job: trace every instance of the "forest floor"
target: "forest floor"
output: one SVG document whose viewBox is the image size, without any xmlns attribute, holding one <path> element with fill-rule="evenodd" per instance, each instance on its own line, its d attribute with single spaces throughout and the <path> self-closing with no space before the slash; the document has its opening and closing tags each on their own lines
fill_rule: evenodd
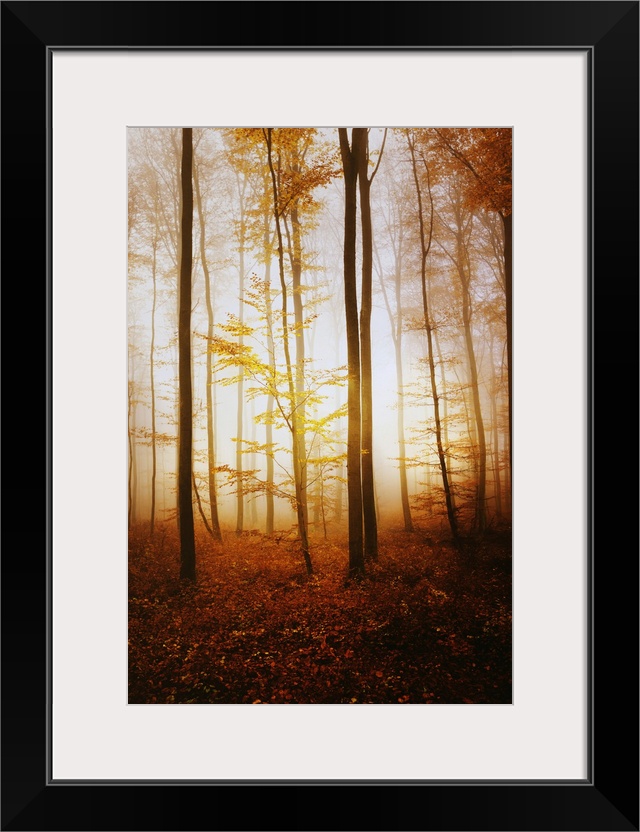
<svg viewBox="0 0 640 832">
<path fill-rule="evenodd" d="M 487 533 L 482 540 L 466 541 L 463 552 L 425 530 L 408 533 L 401 530 L 380 533 L 378 562 L 367 564 L 367 577 L 359 582 L 345 582 L 348 556 L 346 540 L 312 540 L 313 575 L 307 578 L 296 540 L 283 536 L 268 538 L 258 533 L 226 534 L 223 544 L 216 543 L 206 534 L 197 536 L 197 583 L 180 583 L 178 543 L 173 527 L 161 527 L 151 543 L 146 529 L 131 532 L 129 556 L 129 703 L 347 703 L 504 704 L 512 702 L 511 531 Z"/>
</svg>

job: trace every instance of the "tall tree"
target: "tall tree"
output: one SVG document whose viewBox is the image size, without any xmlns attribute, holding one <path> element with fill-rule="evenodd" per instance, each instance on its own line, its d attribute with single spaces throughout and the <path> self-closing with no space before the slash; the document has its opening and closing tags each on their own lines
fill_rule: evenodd
<svg viewBox="0 0 640 832">
<path fill-rule="evenodd" d="M 179 451 L 178 492 L 181 566 L 180 579 L 196 581 L 196 561 L 192 493 L 192 467 L 193 423 L 191 356 L 192 239 L 193 229 L 193 190 L 192 181 L 193 147 L 192 128 L 182 128 L 181 186 L 182 208 L 180 246 L 179 292 L 179 328 L 178 332 L 179 348 Z"/>
<path fill-rule="evenodd" d="M 393 285 L 395 301 L 395 316 L 386 289 L 383 266 L 377 247 L 375 247 L 378 274 L 380 286 L 389 319 L 392 342 L 394 346 L 396 374 L 396 384 L 398 455 L 401 503 L 405 531 L 413 532 L 413 524 L 408 491 L 405 425 L 403 350 L 403 338 L 404 320 L 403 316 L 402 283 L 404 245 L 406 233 L 402 215 L 402 205 L 406 204 L 406 193 L 398 191 L 393 195 L 390 187 L 387 187 L 388 210 L 384 217 L 384 222 L 393 259 Z"/>
<path fill-rule="evenodd" d="M 384 146 L 384 139 L 377 164 L 370 178 L 368 174 L 369 160 L 369 129 L 364 130 L 362 141 L 355 144 L 351 152 L 356 152 L 355 163 L 357 167 L 360 201 L 362 250 L 362 274 L 360 326 L 361 393 L 362 399 L 361 412 L 362 428 L 361 445 L 362 455 L 362 489 L 364 532 L 364 556 L 375 560 L 378 556 L 378 543 L 373 461 L 373 420 L 371 330 L 372 291 L 373 243 L 370 196 L 372 183 L 379 166 Z"/>
<path fill-rule="evenodd" d="M 152 461 L 151 492 L 150 530 L 150 537 L 154 536 L 155 528 L 156 498 L 157 456 L 156 394 L 155 387 L 155 335 L 157 300 L 157 257 L 159 240 L 158 225 L 158 196 L 157 184 L 154 190 L 154 210 L 153 235 L 151 243 L 152 251 L 152 288 L 151 336 L 149 362 L 150 376 L 151 410 L 151 439 Z"/>
<path fill-rule="evenodd" d="M 498 374 L 494 359 L 494 344 L 492 339 L 490 346 L 491 366 L 491 409 L 492 431 L 492 449 L 494 480 L 495 514 L 498 521 L 503 519 L 502 504 L 500 462 L 499 429 L 498 420 L 499 381 Z"/>
<path fill-rule="evenodd" d="M 290 428 L 292 435 L 292 452 L 297 522 L 302 552 L 307 572 L 310 576 L 313 572 L 309 548 L 306 515 L 304 505 L 305 496 L 303 492 L 301 463 L 298 438 L 300 430 L 304 430 L 304 425 L 300 425 L 292 362 L 289 345 L 289 332 L 287 294 L 284 266 L 284 252 L 279 207 L 280 203 L 277 179 L 273 156 L 273 128 L 265 128 L 263 132 L 267 148 L 268 164 L 271 175 L 275 224 L 277 237 L 279 272 L 282 296 L 282 321 L 283 339 L 289 395 L 291 403 Z"/>
<path fill-rule="evenodd" d="M 474 459 L 477 469 L 476 504 L 474 526 L 481 533 L 485 531 L 486 524 L 486 440 L 480 395 L 478 367 L 472 329 L 473 303 L 471 288 L 472 269 L 469 251 L 471 234 L 473 229 L 473 214 L 464 207 L 461 193 L 454 182 L 450 184 L 448 189 L 451 207 L 452 224 L 449 230 L 454 236 L 455 251 L 451 254 L 443 244 L 441 248 L 454 265 L 454 272 L 458 278 L 461 296 L 463 329 L 469 377 L 469 386 L 472 398 L 474 422 L 474 438 L 477 449 Z"/>
<path fill-rule="evenodd" d="M 244 492 L 242 475 L 243 465 L 243 426 L 244 404 L 244 371 L 241 366 L 239 373 L 237 386 L 236 435 L 237 507 L 236 516 L 236 535 L 240 535 L 244 526 Z M 239 294 L 239 319 L 241 326 L 244 320 L 244 295 L 246 234 L 247 230 L 245 201 L 248 182 L 247 176 L 243 173 L 236 171 L 236 180 L 237 184 L 240 214 L 238 224 L 239 264 L 239 282 L 238 286 Z M 239 348 L 243 349 L 244 337 L 242 326 L 239 328 Z"/>
<path fill-rule="evenodd" d="M 512 407 L 512 192 L 512 130 L 508 128 L 473 128 L 465 130 L 435 129 L 436 134 L 442 145 L 450 154 L 472 177 L 467 197 L 472 208 L 478 208 L 497 213 L 502 222 L 507 333 L 508 394 L 509 408 L 509 458 L 511 467 Z"/>
<path fill-rule="evenodd" d="M 313 128 L 280 128 L 271 136 L 277 145 L 277 174 L 279 198 L 279 213 L 286 236 L 288 254 L 291 271 L 291 290 L 294 314 L 294 325 L 296 405 L 300 430 L 297 439 L 298 455 L 300 459 L 303 511 L 308 526 L 308 476 L 309 452 L 307 448 L 307 403 L 308 393 L 305 380 L 306 364 L 305 334 L 304 295 L 308 287 L 303 285 L 302 276 L 307 265 L 303 245 L 303 236 L 305 229 L 310 227 L 319 206 L 312 193 L 315 189 L 327 184 L 334 174 L 332 159 L 316 141 L 317 130 Z"/>
<path fill-rule="evenodd" d="M 346 128 L 338 128 L 345 187 L 344 244 L 344 288 L 347 343 L 348 391 L 347 479 L 349 546 L 349 576 L 355 578 L 363 576 L 365 572 L 363 545 L 363 512 L 361 466 L 361 403 L 360 348 L 356 270 L 357 177 L 359 160 L 366 137 L 366 128 L 352 128 L 351 146 Z"/>
<path fill-rule="evenodd" d="M 305 352 L 302 274 L 302 228 L 300 212 L 300 196 L 296 194 L 290 197 L 287 211 L 282 204 L 278 209 L 285 227 L 287 238 L 292 280 L 292 295 L 294 314 L 295 378 L 297 419 L 300 429 L 295 441 L 297 445 L 296 452 L 300 461 L 302 511 L 308 529 L 307 456 L 305 429 L 306 415 L 305 392 Z M 303 136 L 302 143 L 298 137 L 290 137 L 288 143 L 288 177 L 293 180 L 300 178 L 305 150 L 305 143 L 311 139 Z M 282 153 L 278 153 L 278 178 L 282 182 Z M 291 221 L 291 232 L 287 219 L 288 215 Z"/>
<path fill-rule="evenodd" d="M 135 396 L 136 386 L 134 378 L 135 365 L 133 359 L 134 351 L 133 344 L 129 343 L 129 371 L 128 394 L 128 433 L 129 455 L 128 478 L 128 528 L 131 529 L 137 518 L 136 509 L 137 485 L 137 457 L 135 437 L 135 415 L 137 404 Z"/>
<path fill-rule="evenodd" d="M 453 483 L 453 476 L 451 454 L 451 448 L 449 438 L 449 399 L 447 383 L 447 376 L 445 368 L 445 361 L 443 355 L 437 330 L 433 330 L 434 342 L 440 368 L 440 375 L 441 381 L 440 396 L 443 404 L 442 423 L 443 439 L 446 465 L 449 484 L 451 501 L 454 512 L 456 511 L 456 502 L 455 491 Z"/>
<path fill-rule="evenodd" d="M 246 301 L 246 282 L 249 272 L 246 263 L 253 248 L 261 248 L 268 272 L 272 253 L 265 241 L 265 232 L 268 236 L 269 219 L 271 212 L 270 178 L 262 141 L 262 130 L 258 128 L 230 128 L 223 133 L 226 160 L 232 170 L 235 184 L 235 200 L 232 196 L 229 203 L 235 206 L 233 223 L 235 240 L 237 241 L 239 278 L 238 287 L 238 348 L 241 353 L 244 348 L 244 321 Z M 244 367 L 240 365 L 237 378 L 235 457 L 236 483 L 236 535 L 241 534 L 244 524 L 245 485 L 247 480 L 243 472 L 243 457 L 249 444 L 244 435 L 245 422 L 244 413 L 246 398 Z M 268 496 L 267 506 L 271 522 L 267 521 L 267 529 L 271 531 L 273 525 L 272 502 Z M 267 435 L 272 431 L 267 423 Z M 267 443 L 271 445 L 271 439 L 267 437 Z"/>
<path fill-rule="evenodd" d="M 144 432 L 145 444 L 151 447 L 151 489 L 150 531 L 152 536 L 157 525 L 158 488 L 156 483 L 162 446 L 173 443 L 176 454 L 176 472 L 178 468 L 178 430 L 177 337 L 172 344 L 162 343 L 162 333 L 167 322 L 163 310 L 161 280 L 170 274 L 177 292 L 179 281 L 179 250 L 181 211 L 181 130 L 172 128 L 168 130 L 146 129 L 132 131 L 135 137 L 130 147 L 136 151 L 131 158 L 137 158 L 139 191 L 145 210 L 145 236 L 141 239 L 142 249 L 139 253 L 139 262 L 149 268 L 153 285 L 149 353 L 150 407 L 151 427 Z M 172 421 L 176 431 L 173 441 L 158 426 L 165 416 L 162 411 L 164 377 L 162 353 L 169 348 L 175 354 L 176 380 L 171 396 L 175 413 Z M 169 308 L 170 327 L 177 336 L 178 323 L 177 319 L 178 307 L 176 303 Z M 176 503 L 176 519 L 180 514 Z"/>
<path fill-rule="evenodd" d="M 129 323 L 128 364 L 128 445 L 129 451 L 128 474 L 128 527 L 130 531 L 135 519 L 135 456 L 136 452 L 134 436 L 135 426 L 135 413 L 136 403 L 134 393 L 135 389 L 134 374 L 134 360 L 133 324 Z M 130 173 L 128 185 L 128 248 L 129 292 L 131 292 L 131 265 L 133 260 L 131 245 L 132 230 L 137 220 L 139 197 L 135 181 Z"/>
<path fill-rule="evenodd" d="M 264 194 L 262 218 L 262 244 L 265 267 L 265 294 L 268 360 L 271 373 L 274 380 L 276 372 L 276 362 L 273 332 L 273 315 L 271 289 L 271 266 L 273 245 L 272 241 L 270 199 L 265 198 L 270 194 L 270 172 L 267 167 L 264 172 L 263 186 Z M 273 444 L 274 396 L 270 386 L 267 397 L 265 423 L 265 436 L 267 448 L 266 469 L 266 480 L 267 484 L 266 499 L 265 533 L 270 536 L 274 531 L 274 465 Z"/>
<path fill-rule="evenodd" d="M 412 169 L 417 198 L 420 247 L 420 280 L 424 323 L 427 339 L 427 355 L 435 424 L 437 449 L 445 497 L 448 520 L 454 541 L 458 542 L 459 534 L 456 513 L 453 505 L 445 452 L 442 439 L 439 396 L 436 378 L 433 339 L 433 332 L 427 287 L 427 260 L 431 248 L 434 212 L 430 181 L 429 168 L 422 159 L 427 179 L 427 191 L 430 205 L 428 237 L 426 232 L 421 183 L 419 175 L 415 136 L 409 129 L 406 134 L 411 159 Z"/>
<path fill-rule="evenodd" d="M 211 531 L 212 535 L 217 541 L 222 541 L 222 536 L 219 520 L 215 468 L 214 410 L 213 403 L 213 351 L 208 347 L 206 355 L 206 400 L 208 480 L 210 505 Z M 200 229 L 200 257 L 203 269 L 205 288 L 205 296 L 207 311 L 207 344 L 211 344 L 214 331 L 214 312 L 211 287 L 211 281 L 206 251 L 206 225 L 200 186 L 199 165 L 194 159 L 193 175 Z"/>
</svg>

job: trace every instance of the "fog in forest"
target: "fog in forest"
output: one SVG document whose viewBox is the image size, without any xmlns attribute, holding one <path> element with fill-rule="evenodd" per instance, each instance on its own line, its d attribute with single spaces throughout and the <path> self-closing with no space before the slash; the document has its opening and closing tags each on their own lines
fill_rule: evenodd
<svg viewBox="0 0 640 832">
<path fill-rule="evenodd" d="M 212 395 L 216 497 L 222 530 L 265 530 L 267 383 L 263 372 L 269 358 L 265 296 L 267 280 L 275 332 L 274 357 L 280 370 L 284 362 L 280 320 L 282 304 L 264 141 L 241 130 L 194 129 L 194 164 L 200 193 L 195 207 L 192 280 L 193 466 L 200 509 L 210 517 L 207 435 L 207 386 Z M 467 292 L 486 451 L 486 513 L 489 521 L 508 516 L 508 433 L 504 267 L 500 216 L 466 205 L 467 175 L 463 169 L 445 168 L 435 133 L 415 136 L 426 235 L 432 235 L 426 268 L 443 435 L 457 509 L 468 524 L 473 522 L 478 474 L 478 440 L 465 331 L 463 294 Z M 419 211 L 406 130 L 371 129 L 369 173 L 380 163 L 371 187 L 373 262 L 371 332 L 375 498 L 380 525 L 402 525 L 400 458 L 404 458 L 411 516 L 439 516 L 446 525 L 441 472 L 436 443 L 420 280 Z M 144 128 L 129 130 L 129 335 L 130 523 L 151 522 L 152 486 L 155 480 L 154 523 L 175 520 L 177 493 L 177 314 L 180 219 L 180 129 Z M 303 339 L 306 413 L 305 435 L 310 534 L 331 535 L 346 518 L 346 347 L 343 276 L 344 201 L 337 130 L 305 131 L 294 151 L 301 153 L 299 207 L 295 219 L 285 218 L 284 239 L 291 350 Z M 292 505 L 291 434 L 278 410 L 286 398 L 285 389 L 273 415 L 274 530 L 295 532 L 296 516 Z M 294 320 L 292 277 L 293 235 L 298 235 L 302 326 Z M 233 346 L 241 341 L 262 365 L 238 367 L 233 364 Z M 398 407 L 403 399 L 405 454 L 399 448 Z M 238 521 L 238 482 L 243 492 L 243 517 Z M 207 282 L 215 339 L 209 336 Z M 396 343 L 399 339 L 402 380 L 399 388 Z M 211 375 L 207 375 L 207 350 L 212 350 Z M 460 272 L 466 272 L 469 286 L 465 289 Z M 227 354 L 215 347 L 227 342 Z M 362 260 L 358 243 L 358 276 Z"/>
</svg>

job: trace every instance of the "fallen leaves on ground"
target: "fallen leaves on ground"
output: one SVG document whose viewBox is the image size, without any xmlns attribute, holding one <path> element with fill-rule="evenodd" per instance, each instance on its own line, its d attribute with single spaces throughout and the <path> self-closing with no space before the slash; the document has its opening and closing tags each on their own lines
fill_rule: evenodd
<svg viewBox="0 0 640 832">
<path fill-rule="evenodd" d="M 150 542 L 139 529 L 130 536 L 129 603 L 129 703 L 482 704 L 510 703 L 512 655 L 510 535 L 487 534 L 481 541 L 467 541 L 461 553 L 450 541 L 435 540 L 420 532 L 391 531 L 380 535 L 380 559 L 368 565 L 365 580 L 346 583 L 347 546 L 345 541 L 316 541 L 311 548 L 315 575 L 306 577 L 296 541 L 249 534 L 237 537 L 229 532 L 221 545 L 202 535 L 198 540 L 198 583 L 180 583 L 178 544 L 173 531 L 165 529 Z"/>
</svg>

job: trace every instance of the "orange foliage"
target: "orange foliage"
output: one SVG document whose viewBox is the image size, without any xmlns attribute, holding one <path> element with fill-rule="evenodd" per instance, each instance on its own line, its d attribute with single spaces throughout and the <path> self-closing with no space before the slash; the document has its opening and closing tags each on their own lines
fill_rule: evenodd
<svg viewBox="0 0 640 832">
<path fill-rule="evenodd" d="M 508 216 L 512 210 L 512 130 L 508 128 L 472 128 L 462 129 L 441 128 L 434 130 L 439 148 L 448 155 L 452 168 L 467 172 L 470 176 L 466 195 L 470 207 L 496 212 L 503 216 Z"/>
<path fill-rule="evenodd" d="M 142 532 L 132 532 L 130 543 L 129 614 L 129 703 L 427 703 L 509 703 L 511 699 L 511 584 L 510 539 L 490 536 L 465 561 L 449 542 L 427 538 L 423 532 L 381 534 L 379 563 L 371 564 L 366 581 L 344 584 L 345 542 L 315 542 L 314 551 L 315 576 L 308 578 L 300 573 L 296 536 L 283 533 L 267 538 L 257 532 L 228 537 L 222 546 L 203 534 L 199 538 L 199 583 L 183 587 L 177 580 L 175 526 L 170 523 L 151 543 Z"/>
</svg>

